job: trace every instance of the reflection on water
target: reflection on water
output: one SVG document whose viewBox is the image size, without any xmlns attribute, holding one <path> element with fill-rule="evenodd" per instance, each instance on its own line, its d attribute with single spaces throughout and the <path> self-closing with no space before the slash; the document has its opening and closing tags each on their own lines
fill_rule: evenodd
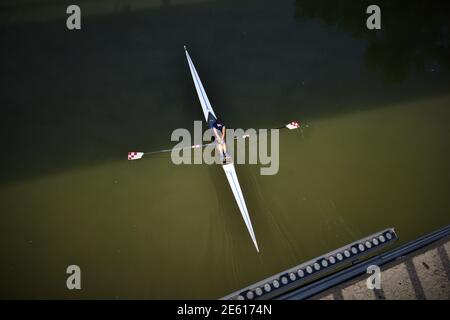
<svg viewBox="0 0 450 320">
<path fill-rule="evenodd" d="M 7 50 L 0 50 L 0 144 L 7 155 L 0 158 L 0 240 L 5 259 L 0 268 L 1 297 L 120 298 L 215 298 L 386 227 L 395 227 L 403 243 L 447 223 L 450 206 L 446 193 L 450 186 L 449 110 L 447 57 L 438 58 L 448 47 L 436 43 L 438 22 L 424 21 L 427 32 L 417 44 L 408 36 L 399 48 L 388 45 L 406 29 L 392 30 L 397 24 L 383 11 L 384 34 L 355 34 L 357 17 L 352 8 L 330 2 L 327 17 L 324 2 L 259 1 L 215 2 L 89 17 L 81 33 L 68 33 L 56 20 L 30 24 L 1 25 L 0 36 Z M 262 254 L 256 254 L 220 166 L 173 166 L 168 155 L 135 162 L 125 161 L 129 150 L 151 150 L 170 146 L 169 136 L 174 128 L 188 127 L 202 116 L 181 46 L 188 43 L 191 53 L 215 110 L 232 127 L 273 127 L 298 118 L 305 124 L 303 136 L 291 131 L 280 134 L 280 171 L 276 176 L 259 176 L 259 166 L 236 166 Z M 75 263 L 82 267 L 83 291 L 75 293 L 64 290 L 66 265 Z M 422 17 L 416 6 L 403 13 L 394 10 L 395 21 L 409 23 L 414 15 Z M 366 67 L 368 62 L 384 72 L 384 78 Z M 414 69 L 420 56 L 425 67 L 421 73 Z M 406 46 L 418 54 L 407 56 Z"/>
<path fill-rule="evenodd" d="M 63 2 L 56 0 L 3 0 L 0 4 L 0 25 L 12 25 L 65 20 L 67 18 L 66 11 L 69 3 Z M 183 5 L 192 5 L 204 2 L 210 3 L 217 0 L 130 0 L 126 1 L 120 0 L 110 0 L 106 1 L 98 0 L 80 0 L 76 3 L 82 10 L 82 17 L 90 17 L 110 15 L 117 15 L 146 10 L 166 8 Z"/>
<path fill-rule="evenodd" d="M 382 31 L 368 31 L 365 26 L 365 20 L 362 15 L 373 2 L 368 0 L 358 1 L 349 1 L 345 0 L 335 1 L 320 0 L 314 1 L 296 0 L 296 6 L 295 17 L 300 21 L 316 18 L 320 19 L 328 26 L 334 26 L 351 34 L 356 38 L 367 40 L 368 44 L 364 56 L 366 65 L 372 69 L 381 69 L 385 80 L 389 82 L 399 82 L 406 79 L 409 74 L 415 70 L 434 72 L 439 72 L 441 68 L 449 69 L 450 65 L 450 32 L 449 27 L 450 5 L 449 1 L 396 1 L 382 0 L 375 3 L 381 8 L 382 16 Z"/>
</svg>

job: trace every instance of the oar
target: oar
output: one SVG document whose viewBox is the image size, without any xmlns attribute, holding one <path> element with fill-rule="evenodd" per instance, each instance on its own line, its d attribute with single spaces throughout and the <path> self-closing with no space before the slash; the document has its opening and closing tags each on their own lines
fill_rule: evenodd
<svg viewBox="0 0 450 320">
<path fill-rule="evenodd" d="M 200 148 L 210 145 L 214 145 L 214 141 L 213 143 L 208 143 L 200 145 L 199 144 L 190 146 L 175 148 L 159 150 L 155 151 L 143 152 L 136 151 L 128 152 L 128 160 L 138 160 L 142 158 L 144 156 L 154 154 L 166 153 L 174 151 L 185 150 Z M 296 121 L 293 121 L 282 127 L 272 128 L 273 129 L 287 129 L 291 130 L 300 128 L 300 123 Z M 250 136 L 248 135 L 244 135 L 242 136 L 235 136 L 234 139 L 243 138 L 247 138 Z"/>
<path fill-rule="evenodd" d="M 167 149 L 145 152 L 138 152 L 132 151 L 134 152 L 128 152 L 128 160 L 138 160 L 142 158 L 143 156 L 147 155 L 164 153 L 173 152 L 171 151 L 185 150 L 194 149 L 203 147 L 214 144 L 212 143 L 207 143 L 207 144 L 187 146 L 188 147 L 183 147 Z"/>
</svg>

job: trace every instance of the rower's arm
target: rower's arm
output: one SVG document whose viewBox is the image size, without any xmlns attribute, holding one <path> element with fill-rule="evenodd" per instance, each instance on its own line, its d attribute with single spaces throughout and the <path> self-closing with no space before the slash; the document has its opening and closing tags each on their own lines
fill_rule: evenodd
<svg viewBox="0 0 450 320">
<path fill-rule="evenodd" d="M 213 132 L 217 139 L 221 138 L 220 137 L 217 129 L 213 127 L 212 130 L 213 128 Z"/>
<path fill-rule="evenodd" d="M 222 139 L 225 140 L 226 128 L 224 125 L 222 128 Z"/>
</svg>

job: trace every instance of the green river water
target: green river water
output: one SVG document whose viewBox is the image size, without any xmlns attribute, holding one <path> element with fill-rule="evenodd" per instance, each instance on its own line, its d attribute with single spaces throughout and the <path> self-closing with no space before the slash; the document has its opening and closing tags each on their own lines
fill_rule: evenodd
<svg viewBox="0 0 450 320">
<path fill-rule="evenodd" d="M 0 162 L 0 297 L 5 298 L 141 298 L 218 298 L 271 275 L 383 229 L 394 226 L 402 244 L 450 223 L 450 96 L 448 3 L 438 1 L 430 3 L 418 1 L 406 8 L 387 1 L 379 1 L 383 11 L 383 31 L 369 31 L 365 27 L 367 1 L 138 1 L 106 5 L 100 1 L 79 1 L 83 14 L 81 31 L 68 31 L 65 26 L 65 7 L 59 3 L 26 0 L 2 4 L 0 78 L 0 144 L 3 150 Z M 260 176 L 260 165 L 237 165 L 237 172 L 261 251 L 257 255 L 220 166 L 171 164 L 170 155 L 160 155 L 133 162 L 125 160 L 128 150 L 148 151 L 171 147 L 170 134 L 175 128 L 193 128 L 193 121 L 203 118 L 183 51 L 186 43 L 214 108 L 231 128 L 273 128 L 295 119 L 302 122 L 303 135 L 296 131 L 280 131 L 280 167 L 277 175 Z M 69 291 L 66 287 L 66 267 L 72 263 L 82 267 L 82 291 Z"/>
</svg>

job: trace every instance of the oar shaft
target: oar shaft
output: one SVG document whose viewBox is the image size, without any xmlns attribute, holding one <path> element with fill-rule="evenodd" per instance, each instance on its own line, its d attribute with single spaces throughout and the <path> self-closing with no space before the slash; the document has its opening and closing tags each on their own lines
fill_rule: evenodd
<svg viewBox="0 0 450 320">
<path fill-rule="evenodd" d="M 211 143 L 206 143 L 208 144 L 196 145 L 176 148 L 166 149 L 154 151 L 145 152 L 144 155 L 157 154 L 161 153 L 165 153 L 174 151 L 185 150 L 193 149 L 207 146 L 213 144 Z"/>
<path fill-rule="evenodd" d="M 208 143 L 200 145 L 195 145 L 183 147 L 166 149 L 154 151 L 145 152 L 144 151 L 143 156 L 147 155 L 165 153 L 171 152 L 173 151 L 186 150 L 204 147 L 210 145 L 214 144 L 214 142 L 210 143 Z M 285 126 L 282 126 L 274 128 L 269 129 L 269 130 L 278 129 L 290 129 L 292 128 L 288 128 L 286 124 Z M 248 136 L 234 136 L 233 139 L 245 138 Z M 258 133 L 257 131 L 256 136 Z M 300 128 L 300 127 L 301 126 L 297 127 Z"/>
</svg>

